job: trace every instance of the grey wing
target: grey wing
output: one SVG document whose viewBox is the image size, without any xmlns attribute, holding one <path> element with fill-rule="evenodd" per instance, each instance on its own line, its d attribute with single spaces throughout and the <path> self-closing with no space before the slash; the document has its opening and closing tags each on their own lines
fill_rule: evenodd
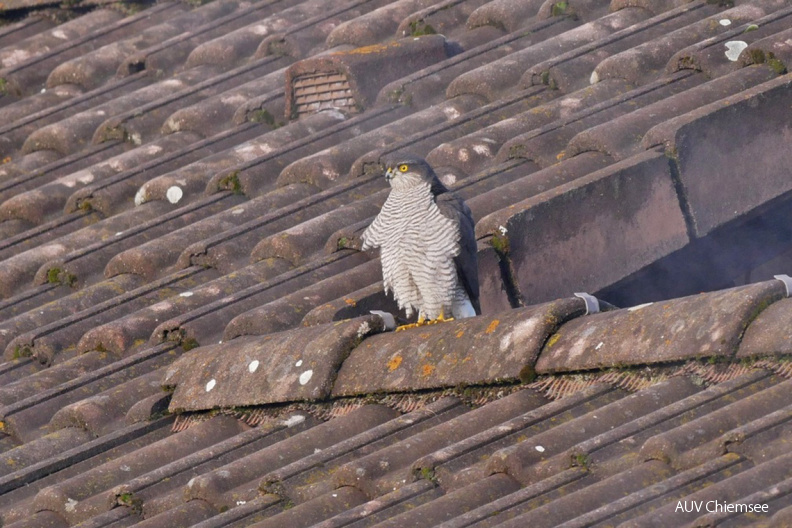
<svg viewBox="0 0 792 528">
<path fill-rule="evenodd" d="M 468 295 L 477 315 L 480 315 L 478 270 L 477 255 L 477 244 L 475 236 L 475 225 L 470 208 L 459 198 L 451 192 L 446 192 L 436 196 L 436 203 L 442 214 L 458 223 L 460 230 L 460 254 L 454 259 L 460 281 Z"/>
</svg>

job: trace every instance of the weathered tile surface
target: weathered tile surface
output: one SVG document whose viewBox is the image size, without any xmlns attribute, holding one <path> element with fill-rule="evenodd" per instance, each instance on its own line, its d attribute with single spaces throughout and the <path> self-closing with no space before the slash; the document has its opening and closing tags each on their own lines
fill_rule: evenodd
<svg viewBox="0 0 792 528">
<path fill-rule="evenodd" d="M 792 9 L 786 0 L 680 1 L 576 0 L 234 0 L 142 2 L 16 0 L 0 5 L 0 370 L 0 526 L 126 526 L 573 526 L 790 525 L 790 428 L 788 304 L 782 284 L 769 278 L 792 268 L 789 210 L 789 79 Z M 386 324 L 406 319 L 383 289 L 376 252 L 360 253 L 359 237 L 388 194 L 378 162 L 394 150 L 426 156 L 444 183 L 465 198 L 477 220 L 482 317 L 385 333 Z M 677 512 L 677 500 L 717 500 L 766 503 L 767 513 Z M 581 290 L 600 296 L 601 312 L 585 316 Z M 610 297 L 658 303 L 613 311 Z"/>
</svg>

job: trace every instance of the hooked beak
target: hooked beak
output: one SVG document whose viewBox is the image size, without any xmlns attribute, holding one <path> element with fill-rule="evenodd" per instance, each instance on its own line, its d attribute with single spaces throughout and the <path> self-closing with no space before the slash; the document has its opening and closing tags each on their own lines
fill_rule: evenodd
<svg viewBox="0 0 792 528">
<path fill-rule="evenodd" d="M 385 177 L 388 182 L 389 182 L 395 177 L 396 173 L 393 168 L 388 168 L 385 173 Z"/>
</svg>

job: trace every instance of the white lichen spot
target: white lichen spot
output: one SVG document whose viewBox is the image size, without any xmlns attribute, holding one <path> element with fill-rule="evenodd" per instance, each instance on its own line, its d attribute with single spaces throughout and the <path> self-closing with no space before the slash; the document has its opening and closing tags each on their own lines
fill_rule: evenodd
<svg viewBox="0 0 792 528">
<path fill-rule="evenodd" d="M 591 85 L 597 84 L 600 81 L 599 76 L 596 70 L 594 70 L 591 75 L 589 81 Z"/>
<path fill-rule="evenodd" d="M 357 338 L 361 338 L 369 333 L 371 329 L 369 324 L 368 321 L 363 321 L 365 322 L 362 322 L 358 329 L 357 334 Z"/>
<path fill-rule="evenodd" d="M 151 155 L 151 156 L 159 154 L 163 149 L 163 147 L 156 145 L 151 145 L 147 147 L 145 151 L 147 155 Z"/>
<path fill-rule="evenodd" d="M 212 390 L 216 385 L 216 380 L 214 379 L 212 379 L 208 382 L 207 382 L 205 390 L 208 392 Z"/>
<path fill-rule="evenodd" d="M 79 502 L 69 497 L 65 503 L 65 509 L 67 512 L 71 512 L 75 511 L 76 506 Z"/>
<path fill-rule="evenodd" d="M 118 468 L 122 471 L 127 472 L 131 471 L 131 469 L 128 465 L 124 464 L 125 465 L 122 465 Z"/>
<path fill-rule="evenodd" d="M 447 107 L 443 109 L 443 111 L 447 118 L 453 120 L 458 118 L 461 114 L 458 110 L 452 107 Z"/>
<path fill-rule="evenodd" d="M 237 208 L 235 209 L 234 209 L 230 212 L 234 215 L 238 215 L 244 213 L 245 209 L 243 208 Z"/>
<path fill-rule="evenodd" d="M 573 343 L 570 349 L 568 356 L 569 360 L 574 360 L 586 353 L 587 349 L 590 351 L 588 339 L 597 329 L 593 326 L 591 326 L 583 331 L 580 338 Z"/>
<path fill-rule="evenodd" d="M 101 117 L 106 116 L 106 111 L 104 110 L 99 109 L 94 111 L 96 115 Z"/>
<path fill-rule="evenodd" d="M 64 31 L 60 29 L 57 29 L 51 32 L 53 37 L 63 40 L 67 40 L 69 38 Z"/>
<path fill-rule="evenodd" d="M 636 311 L 654 304 L 655 303 L 650 302 L 638 305 L 628 308 L 628 312 L 631 312 Z"/>
<path fill-rule="evenodd" d="M 187 484 L 188 488 L 190 488 L 194 485 L 196 478 L 197 477 L 194 477 L 190 479 Z"/>
<path fill-rule="evenodd" d="M 248 368 L 248 369 L 250 373 L 254 373 L 258 368 L 260 364 L 259 360 L 254 360 L 249 363 Z"/>
<path fill-rule="evenodd" d="M 9 54 L 1 64 L 5 68 L 9 68 L 21 62 L 25 61 L 30 57 L 30 53 L 24 50 L 15 50 Z"/>
<path fill-rule="evenodd" d="M 315 448 L 314 450 L 314 454 L 317 454 L 321 452 L 322 450 L 319 448 Z"/>
<path fill-rule="evenodd" d="M 299 424 L 305 421 L 305 415 L 296 414 L 285 420 L 283 420 L 282 424 L 287 427 L 291 427 Z"/>
<path fill-rule="evenodd" d="M 309 369 L 301 374 L 299 377 L 299 383 L 302 385 L 306 385 L 311 379 L 313 375 L 313 371 Z"/>
<path fill-rule="evenodd" d="M 46 93 L 46 88 L 42 88 L 40 92 L 41 93 L 43 94 Z"/>
<path fill-rule="evenodd" d="M 727 50 L 725 54 L 727 58 L 731 61 L 737 61 L 741 52 L 749 46 L 745 41 L 730 41 L 725 43 Z"/>
<path fill-rule="evenodd" d="M 183 192 L 181 188 L 177 186 L 172 186 L 166 190 L 166 197 L 171 204 L 176 204 L 180 201 L 183 196 Z"/>
<path fill-rule="evenodd" d="M 502 236 L 505 236 L 507 233 L 508 232 L 506 227 L 502 225 L 501 224 L 498 228 L 498 230 Z"/>
<path fill-rule="evenodd" d="M 467 162 L 469 159 L 469 153 L 467 149 L 463 148 L 461 149 L 460 149 L 457 156 L 460 162 Z"/>
<path fill-rule="evenodd" d="M 545 448 L 543 446 L 539 445 L 537 445 L 536 447 L 535 445 L 535 450 L 541 453 L 545 451 Z"/>
<path fill-rule="evenodd" d="M 246 504 L 246 501 L 244 500 L 237 500 L 236 503 L 237 506 L 241 506 Z"/>
<path fill-rule="evenodd" d="M 485 144 L 478 144 L 473 146 L 473 151 L 482 156 L 491 156 L 491 150 L 489 146 Z"/>
<path fill-rule="evenodd" d="M 457 179 L 456 177 L 457 176 L 452 173 L 444 173 L 440 178 L 444 185 L 448 186 L 452 186 L 456 183 Z"/>
<path fill-rule="evenodd" d="M 92 183 L 94 180 L 94 176 L 92 172 L 86 170 L 82 170 L 56 180 L 57 182 L 67 187 L 72 188 L 78 183 L 85 185 Z"/>
<path fill-rule="evenodd" d="M 303 364 L 303 360 L 302 359 L 298 360 L 295 364 L 295 367 L 299 367 Z"/>
<path fill-rule="evenodd" d="M 263 24 L 258 24 L 249 29 L 256 35 L 262 36 L 263 35 L 267 35 L 269 31 L 269 27 L 267 25 Z"/>
<path fill-rule="evenodd" d="M 728 19 L 723 19 L 719 20 L 719 22 L 720 25 L 725 27 L 731 25 L 732 21 Z"/>
<path fill-rule="evenodd" d="M 190 291 L 188 291 L 180 294 L 181 297 L 190 297 L 195 294 L 194 293 Z"/>
<path fill-rule="evenodd" d="M 599 350 L 604 344 L 603 342 L 599 342 L 599 343 L 595 348 L 595 350 Z"/>
<path fill-rule="evenodd" d="M 224 95 L 220 97 L 220 100 L 223 104 L 231 106 L 239 106 L 245 103 L 248 99 L 244 95 L 240 94 L 231 94 L 229 95 Z"/>
<path fill-rule="evenodd" d="M 139 146 L 142 144 L 142 138 L 140 134 L 136 132 L 129 135 L 131 141 L 134 145 Z"/>
</svg>

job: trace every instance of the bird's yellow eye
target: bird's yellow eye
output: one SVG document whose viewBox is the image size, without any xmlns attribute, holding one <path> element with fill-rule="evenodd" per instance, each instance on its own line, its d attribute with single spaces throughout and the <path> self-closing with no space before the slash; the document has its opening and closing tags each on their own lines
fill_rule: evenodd
<svg viewBox="0 0 792 528">
<path fill-rule="evenodd" d="M 409 168 L 407 164 L 400 164 L 398 168 L 400 172 L 405 173 L 403 172 L 407 172 Z"/>
</svg>

